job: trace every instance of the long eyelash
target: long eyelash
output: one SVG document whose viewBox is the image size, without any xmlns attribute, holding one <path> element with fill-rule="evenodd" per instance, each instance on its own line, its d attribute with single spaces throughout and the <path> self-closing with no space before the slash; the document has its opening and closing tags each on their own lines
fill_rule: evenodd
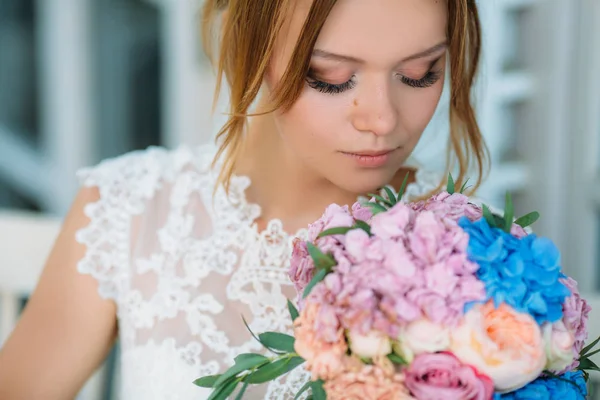
<svg viewBox="0 0 600 400">
<path fill-rule="evenodd" d="M 315 79 L 309 76 L 306 80 L 309 86 L 310 87 L 322 93 L 331 94 L 338 94 L 354 88 L 355 84 L 354 78 L 350 80 L 341 84 L 332 84 Z"/>
<path fill-rule="evenodd" d="M 441 75 L 441 71 L 429 71 L 423 78 L 419 79 L 414 79 L 403 76 L 399 76 L 400 80 L 405 84 L 414 88 L 426 88 L 430 87 L 436 83 L 440 79 Z"/>
</svg>

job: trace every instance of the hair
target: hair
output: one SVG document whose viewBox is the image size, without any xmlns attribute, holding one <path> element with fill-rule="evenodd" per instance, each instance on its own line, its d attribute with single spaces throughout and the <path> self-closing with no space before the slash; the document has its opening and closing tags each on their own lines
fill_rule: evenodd
<svg viewBox="0 0 600 400">
<path fill-rule="evenodd" d="M 225 76 L 230 92 L 230 107 L 229 118 L 215 138 L 220 144 L 213 164 L 223 156 L 224 160 L 217 180 L 228 190 L 231 177 L 235 169 L 238 156 L 243 146 L 249 109 L 258 95 L 274 48 L 277 36 L 297 0 L 206 0 L 203 12 L 203 42 L 206 53 L 216 67 L 217 75 L 217 85 L 215 93 L 215 105 Z M 457 185 L 463 185 L 470 168 L 474 166 L 478 173 L 472 192 L 478 188 L 488 167 L 488 151 L 478 125 L 471 101 L 471 92 L 479 65 L 481 49 L 481 26 L 475 0 L 448 0 L 448 30 L 450 97 L 449 121 L 450 127 L 446 169 L 449 173 L 458 163 L 458 176 L 454 179 Z M 337 0 L 319 0 L 313 2 L 290 61 L 282 79 L 274 90 L 271 110 L 289 110 L 302 93 L 309 68 L 312 52 L 319 34 Z M 220 27 L 216 30 L 221 12 L 227 12 Z M 214 43 L 218 43 L 218 57 L 213 57 Z"/>
</svg>

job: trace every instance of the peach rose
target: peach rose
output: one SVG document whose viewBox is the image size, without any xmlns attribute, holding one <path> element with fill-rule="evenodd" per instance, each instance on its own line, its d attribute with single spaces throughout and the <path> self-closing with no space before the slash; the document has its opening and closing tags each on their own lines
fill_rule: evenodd
<svg viewBox="0 0 600 400">
<path fill-rule="evenodd" d="M 340 374 L 334 379 L 325 382 L 324 386 L 328 400 L 403 400 L 414 399 L 404 385 L 404 378 L 402 374 L 396 373 L 390 374 L 379 367 L 374 365 L 369 365 L 364 367 L 359 372 L 351 372 Z"/>
<path fill-rule="evenodd" d="M 356 363 L 360 362 L 346 355 L 348 349 L 342 329 L 339 330 L 336 341 L 331 343 L 323 341 L 317 337 L 315 327 L 315 320 L 319 310 L 319 305 L 315 303 L 307 302 L 299 317 L 294 321 L 295 345 L 295 350 L 300 356 L 306 360 L 306 369 L 312 373 L 313 380 L 321 379 L 326 380 L 332 379 L 342 372 L 351 368 L 356 368 Z"/>
<path fill-rule="evenodd" d="M 475 306 L 465 315 L 464 319 L 457 328 L 453 329 L 450 350 L 462 363 L 470 365 L 493 380 L 495 389 L 501 393 L 512 391 L 521 388 L 538 377 L 546 365 L 546 354 L 540 328 L 534 319 L 527 314 L 519 313 L 503 302 L 497 309 L 491 301 L 484 305 L 480 304 Z"/>
</svg>

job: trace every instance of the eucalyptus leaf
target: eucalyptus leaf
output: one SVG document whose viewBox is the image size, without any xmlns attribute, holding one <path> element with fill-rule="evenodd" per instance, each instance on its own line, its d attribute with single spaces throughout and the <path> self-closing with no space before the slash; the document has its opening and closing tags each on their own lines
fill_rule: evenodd
<svg viewBox="0 0 600 400">
<path fill-rule="evenodd" d="M 311 387 L 312 393 L 315 400 L 326 400 L 327 396 L 325 391 L 323 387 L 323 383 L 324 383 L 322 380 L 312 381 Z"/>
<path fill-rule="evenodd" d="M 328 270 L 335 266 L 336 264 L 335 260 L 329 255 L 324 254 L 320 249 L 313 244 L 307 241 L 307 248 L 310 255 L 314 263 L 316 268 Z"/>
<path fill-rule="evenodd" d="M 504 227 L 503 227 L 505 232 L 510 233 L 512 227 L 514 216 L 514 206 L 512 201 L 512 197 L 508 191 L 506 194 L 506 198 L 504 216 Z"/>
<path fill-rule="evenodd" d="M 392 206 L 396 204 L 397 204 L 398 200 L 396 196 L 392 190 L 387 186 L 384 186 L 383 189 L 385 191 Z"/>
<path fill-rule="evenodd" d="M 260 356 L 261 357 L 250 357 L 244 358 L 237 362 L 218 378 L 214 385 L 216 387 L 223 385 L 224 382 L 231 378 L 236 376 L 240 373 L 265 364 L 270 361 L 264 357 Z"/>
<path fill-rule="evenodd" d="M 355 224 L 355 228 L 356 227 L 363 230 L 370 236 L 371 236 L 371 228 L 369 224 L 364 221 L 360 220 L 356 220 Z"/>
<path fill-rule="evenodd" d="M 323 269 L 321 269 L 315 274 L 309 283 L 306 287 L 303 293 L 303 298 L 306 298 L 310 293 L 313 287 L 318 283 L 324 279 L 328 272 L 327 270 Z"/>
<path fill-rule="evenodd" d="M 245 362 L 248 360 L 256 361 L 260 360 L 265 361 L 269 361 L 269 358 L 266 357 L 262 355 L 253 353 L 244 353 L 240 354 L 234 358 L 235 364 L 242 363 L 240 362 Z"/>
<path fill-rule="evenodd" d="M 289 353 L 293 353 L 295 351 L 294 348 L 295 338 L 289 335 L 281 333 L 275 332 L 267 332 L 259 334 L 259 338 L 262 343 L 270 348 L 271 348 Z"/>
<path fill-rule="evenodd" d="M 252 330 L 246 320 L 244 316 L 242 314 L 242 319 L 245 326 L 252 336 L 256 341 L 262 344 L 262 343 L 258 337 Z M 281 354 L 281 353 L 274 349 L 272 349 L 268 347 L 263 345 L 266 349 L 271 351 L 277 354 Z"/>
<path fill-rule="evenodd" d="M 236 400 L 242 400 L 243 396 L 244 395 L 246 390 L 249 385 L 249 383 L 245 381 L 242 387 L 238 393 L 235 399 Z"/>
<path fill-rule="evenodd" d="M 306 361 L 300 357 L 291 357 L 289 358 L 283 358 L 266 365 L 247 375 L 243 381 L 253 384 L 259 384 L 271 381 L 289 372 Z"/>
<path fill-rule="evenodd" d="M 531 226 L 534 223 L 539 219 L 540 215 L 538 212 L 534 211 L 534 212 L 529 213 L 519 218 L 514 223 L 524 228 Z"/>
<path fill-rule="evenodd" d="M 295 321 L 298 316 L 299 316 L 299 312 L 293 303 L 288 299 L 287 302 L 288 309 L 291 317 L 292 321 Z"/>
<path fill-rule="evenodd" d="M 231 378 L 225 382 L 214 390 L 208 398 L 207 400 L 226 400 L 229 395 L 234 391 L 238 384 L 239 380 L 235 378 Z"/>
<path fill-rule="evenodd" d="M 404 179 L 399 192 L 398 191 L 397 201 L 400 202 L 400 201 L 404 195 L 406 188 L 408 184 L 408 180 L 410 175 L 410 173 L 407 173 Z"/>
<path fill-rule="evenodd" d="M 447 192 L 450 194 L 454 194 L 455 192 L 455 182 L 450 172 L 448 175 L 447 190 Z"/>
<path fill-rule="evenodd" d="M 205 376 L 194 381 L 193 383 L 197 386 L 207 388 L 213 388 L 215 383 L 221 375 L 219 374 L 220 375 L 215 375 Z"/>
<path fill-rule="evenodd" d="M 334 227 L 336 228 L 331 228 L 323 231 L 316 237 L 318 238 L 322 238 L 327 236 L 338 235 L 343 235 L 356 228 L 352 227 Z"/>
<path fill-rule="evenodd" d="M 312 381 L 310 380 L 303 385 L 297 393 L 294 398 L 294 400 L 296 400 L 306 391 L 310 388 Z"/>
</svg>

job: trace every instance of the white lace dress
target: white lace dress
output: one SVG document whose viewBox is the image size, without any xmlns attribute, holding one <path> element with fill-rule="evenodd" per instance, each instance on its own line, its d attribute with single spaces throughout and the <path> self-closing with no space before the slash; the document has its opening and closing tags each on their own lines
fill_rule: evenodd
<svg viewBox="0 0 600 400">
<path fill-rule="evenodd" d="M 191 383 L 200 376 L 219 373 L 228 367 L 238 353 L 262 351 L 242 324 L 243 315 L 254 331 L 290 331 L 291 327 L 285 300 L 295 295 L 287 276 L 292 239 L 296 236 L 305 237 L 305 229 L 291 235 L 283 230 L 281 220 L 271 220 L 264 231 L 259 232 L 254 222 L 261 212 L 259 206 L 248 202 L 244 194 L 251 181 L 245 176 L 233 176 L 229 196 L 220 188 L 213 194 L 217 173 L 209 167 L 216 149 L 212 145 L 195 148 L 181 147 L 173 151 L 155 147 L 129 153 L 78 172 L 83 186 L 98 186 L 101 199 L 84 210 L 92 222 L 78 233 L 77 240 L 87 246 L 87 253 L 78 266 L 80 272 L 91 275 L 98 280 L 100 296 L 114 300 L 117 306 L 121 355 L 119 365 L 120 397 L 125 400 L 205 399 L 210 392 Z M 261 387 L 249 387 L 245 399 L 291 399 L 308 378 L 304 369 L 298 368 L 286 377 Z M 418 170 L 415 182 L 407 188 L 407 198 L 420 195 L 433 189 L 439 181 L 437 175 Z"/>
</svg>

